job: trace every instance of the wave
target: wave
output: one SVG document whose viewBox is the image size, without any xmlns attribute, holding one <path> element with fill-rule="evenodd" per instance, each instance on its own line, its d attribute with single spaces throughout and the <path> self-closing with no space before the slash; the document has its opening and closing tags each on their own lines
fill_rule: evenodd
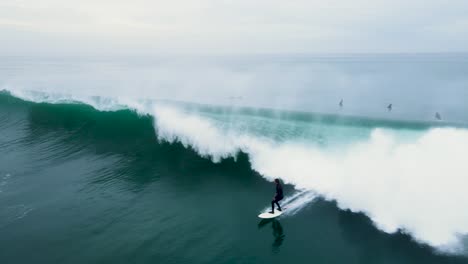
<svg viewBox="0 0 468 264">
<path fill-rule="evenodd" d="M 118 119 L 127 116 L 127 120 L 116 120 L 116 114 L 100 114 L 103 129 L 123 130 L 117 135 L 135 137 L 144 132 L 148 140 L 180 144 L 197 152 L 200 156 L 209 158 L 215 163 L 227 158 L 237 158 L 239 153 L 247 153 L 251 168 L 268 180 L 279 178 L 292 185 L 302 193 L 312 194 L 295 205 L 296 212 L 317 195 L 336 203 L 340 209 L 365 213 L 380 230 L 389 233 L 402 232 L 411 235 L 416 241 L 430 245 L 444 252 L 459 253 L 466 249 L 463 241 L 468 233 L 468 194 L 465 186 L 468 167 L 468 130 L 463 127 L 435 127 L 430 124 L 412 126 L 396 121 L 375 123 L 367 119 L 362 123 L 340 118 L 333 122 L 314 119 L 310 123 L 303 119 L 291 121 L 283 116 L 253 116 L 242 111 L 236 115 L 231 112 L 211 111 L 164 102 L 134 102 L 124 103 L 118 100 L 77 100 L 38 99 L 14 94 L 24 99 L 35 101 L 60 103 L 77 102 L 89 104 L 100 110 L 113 111 L 119 110 Z M 84 106 L 80 111 L 75 112 L 81 119 L 89 107 Z M 132 109 L 139 114 L 137 118 L 127 109 Z M 63 118 L 70 118 L 70 113 L 61 113 Z"/>
<path fill-rule="evenodd" d="M 320 149 L 292 142 L 276 143 L 240 134 L 226 134 L 221 132 L 208 121 L 200 117 L 181 113 L 174 109 L 157 107 L 154 112 L 155 116 L 155 126 L 158 132 L 158 139 L 170 142 L 180 142 L 185 146 L 190 146 L 203 156 L 211 156 L 215 162 L 241 151 L 248 153 L 253 168 L 269 181 L 279 177 L 286 183 L 294 185 L 297 189 L 314 191 L 327 199 L 337 201 L 339 207 L 356 212 L 363 212 L 371 218 L 378 228 L 389 233 L 401 231 L 412 235 L 416 240 L 444 250 L 453 250 L 460 249 L 460 235 L 468 234 L 468 213 L 464 213 L 468 207 L 468 198 L 465 185 L 465 174 L 468 170 L 466 159 L 468 152 L 468 130 L 451 128 L 434 128 L 424 133 L 413 142 L 402 141 L 390 132 L 379 129 L 375 129 L 367 141 L 355 143 L 338 153 L 329 153 Z"/>
</svg>

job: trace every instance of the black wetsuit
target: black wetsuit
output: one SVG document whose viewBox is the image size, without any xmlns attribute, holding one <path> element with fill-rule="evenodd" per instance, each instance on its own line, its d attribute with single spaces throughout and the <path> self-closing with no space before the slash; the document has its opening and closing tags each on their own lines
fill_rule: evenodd
<svg viewBox="0 0 468 264">
<path fill-rule="evenodd" d="M 275 203 L 280 211 L 281 211 L 281 207 L 278 202 L 283 199 L 283 190 L 281 184 L 277 184 L 276 187 L 276 193 L 274 199 L 273 198 L 271 205 L 272 203 L 272 214 L 274 211 L 274 205 Z"/>
</svg>

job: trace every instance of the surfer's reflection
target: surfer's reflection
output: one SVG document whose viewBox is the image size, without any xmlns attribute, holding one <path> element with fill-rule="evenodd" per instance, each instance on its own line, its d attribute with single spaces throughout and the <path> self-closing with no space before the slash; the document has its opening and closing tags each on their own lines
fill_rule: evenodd
<svg viewBox="0 0 468 264">
<path fill-rule="evenodd" d="M 283 242 L 285 237 L 283 229 L 281 224 L 278 220 L 274 219 L 264 219 L 259 222 L 258 227 L 259 229 L 262 228 L 268 224 L 271 223 L 273 234 L 274 239 L 272 245 L 272 249 L 274 253 L 280 252 L 279 251 L 279 249 Z"/>
</svg>

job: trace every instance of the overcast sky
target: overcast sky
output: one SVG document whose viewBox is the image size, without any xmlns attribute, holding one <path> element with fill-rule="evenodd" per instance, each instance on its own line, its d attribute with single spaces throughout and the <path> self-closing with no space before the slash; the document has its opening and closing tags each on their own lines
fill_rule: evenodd
<svg viewBox="0 0 468 264">
<path fill-rule="evenodd" d="M 29 54 L 97 52 L 122 53 L 174 52 L 179 53 L 339 53 L 372 52 L 468 52 L 468 0 L 280 0 L 89 0 L 0 0 L 0 54 Z"/>
</svg>

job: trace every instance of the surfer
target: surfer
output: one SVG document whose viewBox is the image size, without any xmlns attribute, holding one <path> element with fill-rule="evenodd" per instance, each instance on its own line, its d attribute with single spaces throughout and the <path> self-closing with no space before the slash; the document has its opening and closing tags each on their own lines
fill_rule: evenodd
<svg viewBox="0 0 468 264">
<path fill-rule="evenodd" d="M 392 111 L 392 107 L 393 107 L 391 103 L 387 106 L 387 108 L 389 112 Z"/>
<path fill-rule="evenodd" d="M 279 211 L 282 211 L 281 207 L 278 202 L 283 199 L 283 191 L 282 186 L 280 183 L 279 179 L 275 179 L 274 181 L 276 185 L 276 192 L 271 203 L 272 207 L 271 214 L 274 214 L 274 205 L 276 204 L 278 208 Z"/>
<path fill-rule="evenodd" d="M 339 107 L 342 108 L 343 108 L 343 99 L 341 99 L 341 101 L 339 103 Z"/>
</svg>

